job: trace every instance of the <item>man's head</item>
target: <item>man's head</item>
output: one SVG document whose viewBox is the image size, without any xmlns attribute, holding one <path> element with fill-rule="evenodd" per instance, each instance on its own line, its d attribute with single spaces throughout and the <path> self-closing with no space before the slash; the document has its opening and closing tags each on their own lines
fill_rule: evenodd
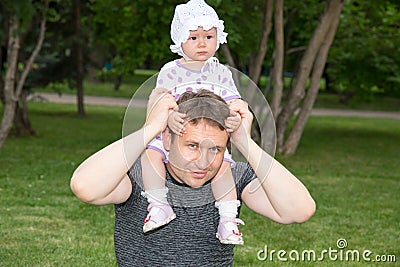
<svg viewBox="0 0 400 267">
<path fill-rule="evenodd" d="M 192 187 L 198 187 L 214 177 L 218 171 L 222 163 L 229 137 L 224 126 L 225 120 L 229 115 L 229 108 L 222 98 L 207 90 L 202 90 L 197 93 L 183 93 L 178 102 L 179 106 L 179 112 L 186 114 L 185 133 L 181 136 L 174 135 L 171 131 L 166 130 L 163 134 L 164 148 L 169 151 L 169 161 L 168 168 L 177 180 Z"/>
</svg>

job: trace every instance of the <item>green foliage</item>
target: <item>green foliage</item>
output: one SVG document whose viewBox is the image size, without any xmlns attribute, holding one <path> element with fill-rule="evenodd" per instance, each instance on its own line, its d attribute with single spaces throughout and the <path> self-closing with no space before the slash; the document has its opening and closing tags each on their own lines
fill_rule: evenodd
<svg viewBox="0 0 400 267">
<path fill-rule="evenodd" d="M 26 27 L 29 22 L 30 22 L 36 11 L 34 5 L 35 4 L 31 2 L 33 1 L 19 0 L 14 0 L 16 1 L 11 1 L 11 3 L 9 3 L 9 10 L 10 12 L 15 14 L 17 18 L 20 22 L 20 27 L 22 28 Z"/>
<path fill-rule="evenodd" d="M 42 87 L 52 83 L 64 82 L 72 88 L 75 88 L 75 79 L 77 74 L 76 63 L 77 58 L 75 54 L 75 45 L 79 42 L 84 43 L 83 47 L 84 51 L 84 59 L 88 66 L 90 63 L 90 48 L 88 40 L 90 33 L 90 24 L 86 21 L 90 21 L 90 6 L 88 6 L 88 1 L 77 1 L 81 6 L 81 28 L 82 32 L 81 36 L 77 36 L 75 30 L 75 21 L 73 6 L 71 1 L 51 1 L 46 17 L 48 19 L 47 24 L 46 36 L 41 51 L 37 57 L 35 67 L 28 77 L 25 87 L 28 89 Z M 28 35 L 30 42 L 25 44 L 25 52 L 21 56 L 22 60 L 26 59 L 29 55 L 32 48 L 36 41 L 37 35 L 36 30 Z"/>
<path fill-rule="evenodd" d="M 219 16 L 220 19 L 224 20 L 225 30 L 228 34 L 227 41 L 228 39 L 228 45 L 234 58 L 240 68 L 246 70 L 249 58 L 257 50 L 262 33 L 262 20 L 265 9 L 265 1 L 255 0 L 245 1 L 227 0 L 221 1 L 215 0 L 211 0 L 206 2 L 214 7 Z M 221 52 L 219 54 L 223 59 L 223 53 Z"/>
<path fill-rule="evenodd" d="M 16 1 L 7 1 L 6 10 L 2 10 L 3 15 L 1 18 L 5 20 L 14 13 L 20 21 L 20 26 L 19 33 L 21 37 L 21 46 L 18 57 L 20 70 L 24 68 L 25 64 L 30 56 L 37 43 L 40 25 L 40 22 L 45 15 L 46 19 L 46 33 L 43 45 L 39 54 L 24 85 L 24 89 L 28 90 L 35 87 L 45 86 L 49 83 L 62 81 L 66 80 L 70 82 L 74 77 L 74 59 L 71 52 L 72 48 L 74 35 L 72 19 L 72 6 L 70 1 L 62 1 L 58 0 L 50 1 L 47 9 L 45 10 L 44 1 L 29 1 L 20 0 Z M 6 49 L 6 36 L 3 34 L 9 30 L 4 28 L 3 30 L 2 43 Z M 85 8 L 81 11 L 85 14 Z M 2 62 L 7 59 L 2 58 Z M 4 22 L 3 25 L 8 25 Z"/>
<path fill-rule="evenodd" d="M 400 96 L 400 35 L 399 31 L 400 27 L 400 3 L 388 0 L 384 1 L 362 1 L 348 0 L 343 11 L 340 24 L 334 45 L 331 49 L 328 61 L 333 65 L 328 69 L 328 73 L 334 78 L 334 84 L 336 88 L 346 92 L 351 92 L 364 98 L 370 98 L 377 93 L 394 96 Z"/>
<path fill-rule="evenodd" d="M 89 0 L 80 2 L 82 10 L 82 24 L 84 35 L 82 40 L 86 45 L 85 57 L 87 64 L 97 70 L 106 77 L 123 75 L 125 79 L 138 68 L 147 68 L 158 69 L 166 62 L 176 57 L 169 49 L 170 41 L 170 25 L 176 5 L 187 1 L 180 0 L 141 0 L 137 1 L 121 0 L 106 0 L 102 1 Z M 343 10 L 337 35 L 329 54 L 328 73 L 333 82 L 329 85 L 344 93 L 359 95 L 363 98 L 370 99 L 377 93 L 394 96 L 399 96 L 400 71 L 399 2 L 394 0 L 372 1 L 347 0 Z M 47 14 L 49 20 L 45 43 L 37 61 L 36 68 L 27 83 L 30 88 L 56 81 L 73 80 L 76 73 L 72 48 L 75 39 L 71 1 L 50 1 L 50 8 Z M 234 0 L 208 0 L 207 3 L 214 7 L 221 19 L 225 20 L 225 27 L 228 34 L 228 44 L 239 69 L 246 72 L 252 56 L 258 49 L 265 9 L 265 0 L 238 1 Z M 317 24 L 326 1 L 320 0 L 308 0 L 304 1 L 286 0 L 284 4 L 285 35 L 286 49 L 298 48 L 307 46 Z M 7 2 L 25 19 L 31 18 L 42 5 L 41 1 L 32 2 L 20 0 Z M 285 62 L 285 70 L 294 72 L 304 49 L 299 52 L 286 55 Z M 265 64 L 269 66 L 273 51 L 273 30 L 269 38 L 267 54 Z M 26 52 L 22 59 L 32 50 L 35 36 L 33 32 L 25 48 Z M 106 62 L 112 65 L 111 71 L 100 71 Z M 223 53 L 219 51 L 220 61 L 225 62 Z"/>
<path fill-rule="evenodd" d="M 7 47 L 6 38 L 7 40 L 8 30 L 9 29 L 4 26 L 8 26 L 8 20 L 11 16 L 15 15 L 19 22 L 19 29 L 13 34 L 20 34 L 25 31 L 29 24 L 32 18 L 36 15 L 37 9 L 40 9 L 43 5 L 39 2 L 41 1 L 33 3 L 32 1 L 19 0 L 14 1 L 5 1 L 4 4 L 0 5 L 0 10 L 1 14 L 0 17 L 0 21 L 3 27 L 0 27 L 0 40 L 1 44 Z"/>
<path fill-rule="evenodd" d="M 93 1 L 92 5 L 94 16 L 96 38 L 105 42 L 109 45 L 110 51 L 107 56 L 107 59 L 112 62 L 112 67 L 116 69 L 118 74 L 132 74 L 134 70 L 148 61 L 154 62 L 158 69 L 161 65 L 174 57 L 168 48 L 171 43 L 170 36 L 170 25 L 174 12 L 175 5 L 184 1 L 170 1 L 153 0 L 149 1 L 141 0 L 140 1 L 118 0 L 106 0 L 104 1 Z"/>
<path fill-rule="evenodd" d="M 301 58 L 318 24 L 321 15 L 324 9 L 325 1 L 317 0 L 297 1 L 289 0 L 284 1 L 284 18 L 285 46 L 287 50 L 303 47 L 303 49 L 298 52 L 285 55 L 285 70 L 295 72 L 297 67 L 297 65 Z M 271 38 L 273 41 L 273 33 Z"/>
</svg>

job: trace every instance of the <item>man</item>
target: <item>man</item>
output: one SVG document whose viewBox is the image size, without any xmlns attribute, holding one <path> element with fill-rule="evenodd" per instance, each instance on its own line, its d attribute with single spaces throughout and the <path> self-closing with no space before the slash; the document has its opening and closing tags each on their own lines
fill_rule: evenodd
<svg viewBox="0 0 400 267">
<path fill-rule="evenodd" d="M 185 129 L 183 136 L 175 136 L 167 129 L 167 120 L 169 112 L 178 108 L 174 98 L 164 90 L 154 90 L 149 99 L 146 123 L 141 129 L 107 146 L 84 161 L 75 172 L 71 180 L 71 188 L 78 198 L 85 202 L 97 205 L 115 204 L 116 218 L 114 239 L 117 259 L 120 266 L 228 266 L 232 264 L 234 245 L 222 245 L 215 236 L 219 216 L 213 200 L 210 184 L 221 166 L 224 152 L 228 142 L 229 136 L 223 127 L 224 121 L 229 114 L 222 111 L 228 109 L 226 103 L 217 99 L 206 100 L 201 92 L 191 94 L 189 99 L 179 105 L 179 111 L 187 114 Z M 239 200 L 243 201 L 252 210 L 279 223 L 299 223 L 307 220 L 315 213 L 315 203 L 304 185 L 284 167 L 259 147 L 249 136 L 253 117 L 244 101 L 238 100 L 230 107 L 241 117 L 241 127 L 230 135 L 230 139 L 247 160 L 248 164 L 239 162 L 232 168 Z M 167 225 L 151 233 L 144 234 L 142 230 L 142 220 L 146 215 L 147 200 L 141 196 L 141 165 L 138 159 L 148 143 L 162 131 L 165 149 L 169 152 L 169 161 L 166 165 L 170 204 L 174 207 L 177 217 Z"/>
</svg>

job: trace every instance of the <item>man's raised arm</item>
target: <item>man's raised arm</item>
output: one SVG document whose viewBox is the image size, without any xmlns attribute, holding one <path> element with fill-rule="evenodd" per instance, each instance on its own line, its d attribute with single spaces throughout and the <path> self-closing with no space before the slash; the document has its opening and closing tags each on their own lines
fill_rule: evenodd
<svg viewBox="0 0 400 267">
<path fill-rule="evenodd" d="M 177 107 L 175 99 L 164 89 L 155 89 L 150 96 L 147 108 L 147 116 L 145 125 L 137 131 L 109 145 L 87 158 L 75 171 L 71 179 L 71 188 L 77 198 L 84 202 L 97 205 L 121 203 L 125 201 L 129 196 L 132 189 L 130 181 L 127 175 L 127 171 L 141 154 L 149 142 L 165 129 L 167 122 L 169 112 Z"/>
<path fill-rule="evenodd" d="M 250 134 L 253 117 L 245 102 L 239 100 L 234 104 L 229 107 L 241 115 L 241 125 L 238 130 L 231 134 L 231 138 L 232 142 L 245 157 L 255 172 L 258 178 L 249 183 L 243 192 L 242 197 L 247 206 L 256 212 L 275 221 L 282 223 L 288 223 L 303 222 L 309 219 L 315 213 L 315 203 L 307 189 L 293 174 L 266 152 L 252 140 Z"/>
</svg>

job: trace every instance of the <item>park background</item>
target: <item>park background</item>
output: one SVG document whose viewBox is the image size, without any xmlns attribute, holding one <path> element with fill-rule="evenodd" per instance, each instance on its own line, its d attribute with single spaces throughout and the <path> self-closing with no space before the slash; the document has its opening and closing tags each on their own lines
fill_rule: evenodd
<svg viewBox="0 0 400 267">
<path fill-rule="evenodd" d="M 400 108 L 400 17 L 398 1 L 309 0 L 305 1 L 225 1 L 209 0 L 209 4 L 216 8 L 229 33 L 228 44 L 221 46 L 218 55 L 220 61 L 233 66 L 253 79 L 270 103 L 278 103 L 278 111 L 274 111 L 278 129 L 285 134 L 276 156 L 308 187 L 317 204 L 316 214 L 309 222 L 297 225 L 279 225 L 243 209 L 245 246 L 235 248 L 235 266 L 303 266 L 307 264 L 318 266 L 356 266 L 365 264 L 379 266 L 383 263 L 341 259 L 331 260 L 326 254 L 324 261 L 279 261 L 275 253 L 272 261 L 257 259 L 257 253 L 267 245 L 269 250 L 313 250 L 317 253 L 330 248 L 344 252 L 369 250 L 389 261 L 399 257 L 400 222 L 399 218 L 400 168 L 399 160 L 400 134 L 399 112 Z M 175 5 L 186 1 L 1 1 L 1 104 L 0 197 L 0 266 L 116 266 L 113 245 L 113 206 L 95 207 L 78 202 L 69 189 L 69 180 L 74 170 L 87 156 L 121 137 L 122 124 L 126 107 L 90 104 L 84 101 L 87 95 L 106 96 L 130 99 L 140 85 L 150 77 L 166 62 L 176 57 L 169 51 L 169 27 Z M 336 116 L 316 116 L 311 114 L 312 108 L 343 110 L 361 110 L 364 115 Z M 76 104 L 50 103 L 43 93 L 56 92 L 61 97 L 71 94 L 76 95 Z M 294 131 L 299 140 L 293 147 L 284 143 Z M 143 123 L 144 109 L 138 113 L 137 128 Z M 347 247 L 340 249 L 336 241 L 347 241 Z M 386 111 L 379 114 L 367 111 Z M 274 94 L 281 91 L 281 97 Z"/>
</svg>

